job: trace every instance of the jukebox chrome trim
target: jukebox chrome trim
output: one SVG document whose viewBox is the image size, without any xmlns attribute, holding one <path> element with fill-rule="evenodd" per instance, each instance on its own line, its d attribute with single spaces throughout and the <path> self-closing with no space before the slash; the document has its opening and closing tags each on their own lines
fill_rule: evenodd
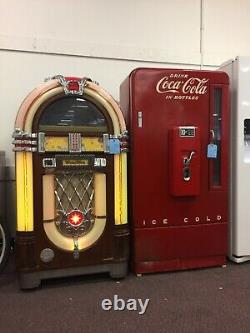
<svg viewBox="0 0 250 333">
<path fill-rule="evenodd" d="M 38 152 L 40 153 L 44 153 L 45 151 L 45 133 L 43 132 L 39 132 L 38 135 Z"/>
<path fill-rule="evenodd" d="M 14 146 L 13 151 L 18 152 L 36 152 L 37 150 L 37 134 L 24 131 L 19 128 L 16 128 L 12 136 L 15 139 L 11 142 Z"/>
<path fill-rule="evenodd" d="M 84 89 L 87 85 L 89 80 L 90 81 L 92 80 L 88 78 L 75 79 L 71 78 L 69 79 L 61 75 L 57 75 L 55 76 L 46 78 L 45 81 L 46 82 L 50 80 L 54 80 L 54 79 L 58 80 L 62 87 L 63 87 L 65 95 L 70 95 L 68 94 L 75 95 L 82 95 L 84 91 Z M 71 85 L 78 86 L 78 89 L 71 89 Z"/>
</svg>

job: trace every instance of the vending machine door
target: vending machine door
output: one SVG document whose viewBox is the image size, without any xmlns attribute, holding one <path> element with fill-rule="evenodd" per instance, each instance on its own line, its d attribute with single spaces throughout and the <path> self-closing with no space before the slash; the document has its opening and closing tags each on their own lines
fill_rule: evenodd
<svg viewBox="0 0 250 333">
<path fill-rule="evenodd" d="M 135 272 L 139 273 L 220 265 L 224 264 L 227 248 L 228 190 L 228 78 L 226 74 L 221 72 L 166 69 L 140 68 L 133 71 L 121 86 L 121 106 L 131 133 L 130 173 L 131 187 L 130 211 L 133 237 L 133 263 Z"/>
<path fill-rule="evenodd" d="M 31 94 L 24 102 L 19 111 L 16 123 L 21 126 L 16 128 L 14 141 L 16 156 L 18 221 L 17 226 L 17 264 L 22 288 L 33 288 L 40 284 L 41 279 L 64 276 L 107 272 L 113 277 L 124 277 L 127 271 L 128 249 L 127 205 L 126 150 L 127 133 L 124 120 L 116 102 L 97 85 L 87 80 L 58 77 L 42 86 L 40 91 Z"/>
</svg>

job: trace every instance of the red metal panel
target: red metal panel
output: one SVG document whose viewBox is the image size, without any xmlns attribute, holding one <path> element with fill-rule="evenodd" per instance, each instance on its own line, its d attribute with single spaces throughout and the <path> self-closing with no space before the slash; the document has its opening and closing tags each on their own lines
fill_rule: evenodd
<svg viewBox="0 0 250 333">
<path fill-rule="evenodd" d="M 225 254 L 227 250 L 227 239 L 225 236 L 227 232 L 227 223 L 214 223 L 209 225 L 190 226 L 180 227 L 171 227 L 148 229 L 135 229 L 134 233 L 136 241 L 134 244 L 134 266 L 137 273 L 143 273 L 155 271 L 166 271 L 213 266 L 225 264 L 226 260 Z"/>
<path fill-rule="evenodd" d="M 132 72 L 127 80 L 121 85 L 121 106 L 129 124 L 131 143 L 130 168 L 130 218 L 134 235 L 134 247 L 137 253 L 134 257 L 135 271 L 139 273 L 139 267 L 149 260 L 143 256 L 154 246 L 153 256 L 149 261 L 157 263 L 161 262 L 161 270 L 170 269 L 176 269 L 209 266 L 213 264 L 222 264 L 218 257 L 225 259 L 226 251 L 228 208 L 228 194 L 227 190 L 228 168 L 228 126 L 229 122 L 228 107 L 228 78 L 225 73 L 216 71 L 194 71 L 190 70 L 139 68 Z M 220 155 L 219 164 L 213 159 L 207 158 L 207 147 L 211 140 L 211 130 L 214 123 L 214 101 L 213 92 L 215 88 L 221 88 L 221 99 L 220 104 L 221 110 Z M 183 159 L 190 150 L 197 150 L 190 165 L 191 177 L 190 182 L 183 182 L 181 168 Z M 180 126 L 197 128 L 197 136 L 180 145 L 181 138 L 178 138 L 177 131 Z M 214 175 L 216 167 L 220 169 L 220 186 L 216 185 Z M 181 258 L 180 254 L 188 242 L 190 249 L 186 257 Z M 163 244 L 172 242 L 171 257 L 169 253 L 170 249 Z M 187 226 L 193 226 L 194 231 L 189 235 Z M 145 236 L 147 246 L 140 246 Z M 221 246 L 217 252 L 213 249 L 221 242 Z M 153 235 L 157 235 L 157 241 L 153 244 Z M 159 270 L 150 265 L 149 271 Z M 170 258 L 176 262 L 171 266 L 169 262 Z M 209 241 L 209 246 L 205 245 L 206 236 Z M 178 231 L 174 233 L 171 231 L 174 226 Z M 222 226 L 219 233 L 217 229 L 221 223 Z M 195 261 L 196 257 L 200 259 Z"/>
</svg>

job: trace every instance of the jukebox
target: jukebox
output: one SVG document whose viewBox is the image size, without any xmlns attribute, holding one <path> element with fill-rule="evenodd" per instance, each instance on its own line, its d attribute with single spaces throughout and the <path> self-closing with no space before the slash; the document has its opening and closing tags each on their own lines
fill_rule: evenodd
<svg viewBox="0 0 250 333">
<path fill-rule="evenodd" d="M 118 105 L 110 95 L 90 79 L 68 78 L 61 76 L 55 76 L 31 92 L 22 103 L 17 115 L 13 141 L 16 158 L 17 212 L 17 233 L 16 242 L 17 264 L 21 289 L 38 287 L 42 279 L 102 272 L 109 272 L 110 276 L 116 278 L 125 277 L 127 269 L 128 249 L 127 204 L 127 155 L 127 134 L 124 119 Z"/>
<path fill-rule="evenodd" d="M 200 71 L 169 69 L 140 68 L 133 71 L 121 86 L 121 108 L 124 113 L 131 137 L 129 173 L 131 194 L 130 199 L 130 218 L 133 236 L 133 266 L 136 273 L 142 273 L 222 265 L 226 262 L 227 246 L 228 192 L 228 122 L 229 118 L 228 107 L 228 75 L 222 72 L 212 71 Z"/>
</svg>

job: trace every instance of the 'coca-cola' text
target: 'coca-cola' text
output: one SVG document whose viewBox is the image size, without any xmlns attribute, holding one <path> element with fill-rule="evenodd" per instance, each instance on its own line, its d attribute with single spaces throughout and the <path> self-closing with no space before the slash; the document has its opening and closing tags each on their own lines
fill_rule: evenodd
<svg viewBox="0 0 250 333">
<path fill-rule="evenodd" d="M 207 83 L 209 80 L 205 78 L 190 77 L 185 80 L 174 80 L 171 76 L 165 76 L 160 79 L 156 85 L 156 91 L 161 94 L 173 93 L 176 94 L 188 94 L 201 95 L 205 94 L 208 90 L 208 86 Z M 185 77 L 187 76 L 186 74 Z"/>
</svg>

